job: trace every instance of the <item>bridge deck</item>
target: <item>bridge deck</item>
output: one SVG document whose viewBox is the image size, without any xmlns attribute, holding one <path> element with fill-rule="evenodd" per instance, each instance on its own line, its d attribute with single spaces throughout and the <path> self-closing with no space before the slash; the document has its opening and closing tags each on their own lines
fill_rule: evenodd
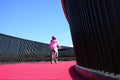
<svg viewBox="0 0 120 80">
<path fill-rule="evenodd" d="M 0 65 L 0 80 L 83 80 L 79 78 L 81 77 L 79 76 L 78 75 L 74 70 L 73 67 L 76 63 L 75 61 L 62 61 L 64 62 L 59 62 L 56 64 L 51 64 L 48 62 L 42 62 L 28 63 L 12 64 L 8 64 Z"/>
</svg>

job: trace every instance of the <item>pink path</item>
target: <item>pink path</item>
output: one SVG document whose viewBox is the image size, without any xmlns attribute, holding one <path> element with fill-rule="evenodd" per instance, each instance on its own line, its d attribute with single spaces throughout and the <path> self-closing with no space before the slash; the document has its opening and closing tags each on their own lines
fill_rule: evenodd
<svg viewBox="0 0 120 80">
<path fill-rule="evenodd" d="M 81 77 L 79 76 L 77 76 L 79 75 L 75 72 L 73 66 L 77 63 L 74 61 L 61 61 L 63 62 L 59 62 L 56 64 L 50 64 L 50 62 L 42 62 L 28 63 L 12 64 L 6 64 L 0 65 L 0 80 L 83 80 L 79 78 Z"/>
</svg>

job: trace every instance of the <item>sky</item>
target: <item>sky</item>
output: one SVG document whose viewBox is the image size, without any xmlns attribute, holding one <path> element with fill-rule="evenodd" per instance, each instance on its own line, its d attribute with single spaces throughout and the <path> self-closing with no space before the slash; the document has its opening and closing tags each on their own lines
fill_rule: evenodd
<svg viewBox="0 0 120 80">
<path fill-rule="evenodd" d="M 25 39 L 34 41 L 46 43 L 50 43 L 51 37 L 53 35 L 57 37 L 57 41 L 63 46 L 72 46 L 72 40 L 69 25 L 65 17 L 62 7 L 61 0 L 0 0 L 0 33 L 8 35 Z"/>
</svg>

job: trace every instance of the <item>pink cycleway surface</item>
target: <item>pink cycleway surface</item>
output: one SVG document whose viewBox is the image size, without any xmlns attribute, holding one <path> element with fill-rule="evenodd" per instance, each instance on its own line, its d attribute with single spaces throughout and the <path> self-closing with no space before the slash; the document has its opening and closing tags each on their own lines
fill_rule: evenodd
<svg viewBox="0 0 120 80">
<path fill-rule="evenodd" d="M 76 63 L 75 61 L 61 61 L 63 62 L 59 62 L 56 64 L 52 64 L 49 62 L 40 62 L 28 63 L 12 64 L 6 64 L 0 65 L 0 80 L 83 80 L 79 78 L 81 77 L 74 71 L 73 66 L 77 64 Z"/>
</svg>

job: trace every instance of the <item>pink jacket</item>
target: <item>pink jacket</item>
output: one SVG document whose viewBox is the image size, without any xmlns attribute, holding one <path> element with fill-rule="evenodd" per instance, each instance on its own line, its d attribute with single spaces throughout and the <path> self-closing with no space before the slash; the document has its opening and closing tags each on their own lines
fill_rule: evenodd
<svg viewBox="0 0 120 80">
<path fill-rule="evenodd" d="M 58 48 L 62 48 L 61 47 L 57 41 L 55 40 L 51 40 L 50 45 L 49 43 L 49 48 L 52 50 L 56 50 L 54 51 L 58 52 Z"/>
</svg>

